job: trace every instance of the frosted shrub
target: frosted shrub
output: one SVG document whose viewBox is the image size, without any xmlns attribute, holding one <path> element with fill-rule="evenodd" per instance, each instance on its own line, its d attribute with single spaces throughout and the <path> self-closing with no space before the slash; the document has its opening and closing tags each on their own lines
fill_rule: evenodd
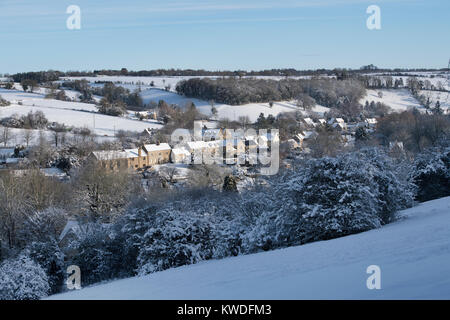
<svg viewBox="0 0 450 320">
<path fill-rule="evenodd" d="M 443 197 L 450 196 L 450 148 L 447 148 L 441 152 L 439 149 L 431 149 L 426 151 L 418 156 L 414 164 L 412 175 L 414 181 L 418 188 L 417 193 L 417 200 L 423 202 Z"/>
<path fill-rule="evenodd" d="M 394 220 L 396 211 L 412 204 L 413 196 L 412 187 L 410 183 L 399 176 L 390 158 L 374 149 L 367 149 L 360 152 L 347 154 L 334 158 L 325 158 L 309 160 L 300 164 L 285 177 L 285 182 L 276 181 L 272 186 L 271 194 L 276 205 L 270 205 L 270 201 L 265 201 L 266 207 L 258 217 L 255 225 L 246 237 L 247 248 L 252 252 L 257 248 L 268 250 L 274 247 L 281 247 L 319 240 L 329 239 L 377 228 Z"/>
<path fill-rule="evenodd" d="M 44 270 L 35 262 L 27 256 L 23 254 L 14 259 L 4 261 L 0 266 L 0 300 L 36 300 L 47 296 L 50 289 L 47 276 Z"/>
<path fill-rule="evenodd" d="M 196 215 L 191 213 L 176 211 L 171 208 L 167 208 L 159 213 L 160 217 L 158 224 L 147 231 L 142 238 L 141 247 L 138 259 L 139 274 L 144 274 L 167 269 L 173 267 L 196 263 L 202 260 L 206 260 L 212 258 L 212 225 L 208 220 L 200 215 Z"/>
</svg>

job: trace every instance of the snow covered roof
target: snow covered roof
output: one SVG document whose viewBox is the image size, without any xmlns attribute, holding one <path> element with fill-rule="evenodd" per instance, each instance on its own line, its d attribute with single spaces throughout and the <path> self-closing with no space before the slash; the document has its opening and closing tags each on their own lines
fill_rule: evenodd
<svg viewBox="0 0 450 320">
<path fill-rule="evenodd" d="M 187 149 L 183 148 L 175 148 L 171 150 L 174 155 L 184 155 L 189 156 L 190 154 L 190 153 Z"/>
<path fill-rule="evenodd" d="M 310 118 L 304 118 L 303 121 L 307 124 L 311 126 L 315 126 L 315 125 L 314 121 Z"/>
<path fill-rule="evenodd" d="M 80 227 L 78 221 L 74 220 L 68 220 L 67 224 L 66 225 L 61 233 L 59 237 L 59 241 L 60 241 L 65 238 L 67 234 L 71 231 L 75 231 L 76 232 L 80 230 Z"/>
<path fill-rule="evenodd" d="M 165 143 L 160 143 L 162 144 L 150 144 L 144 145 L 145 150 L 148 152 L 160 151 L 164 151 L 171 150 L 171 148 L 169 144 Z"/>
<path fill-rule="evenodd" d="M 318 134 L 314 131 L 307 131 L 305 132 L 304 133 L 304 139 L 307 139 L 315 137 Z"/>
<path fill-rule="evenodd" d="M 127 149 L 125 150 L 126 156 L 126 158 L 137 158 L 139 155 L 139 149 L 137 148 L 133 149 Z"/>
<path fill-rule="evenodd" d="M 221 133 L 222 133 L 221 129 L 207 129 L 202 131 L 203 137 L 204 138 L 217 138 L 221 137 Z"/>
<path fill-rule="evenodd" d="M 206 143 L 203 141 L 190 141 L 185 143 L 186 147 L 191 150 L 200 149 L 202 149 L 206 147 Z"/>
<path fill-rule="evenodd" d="M 299 134 L 295 135 L 295 139 L 296 138 L 300 141 L 304 139 L 306 136 L 306 134 L 302 133 L 297 133 Z"/>
<path fill-rule="evenodd" d="M 344 129 L 346 128 L 345 123 L 337 122 L 333 124 L 333 128 L 337 128 Z"/>
<path fill-rule="evenodd" d="M 366 119 L 366 122 L 369 124 L 375 124 L 377 123 L 377 119 L 375 118 L 370 118 Z"/>
<path fill-rule="evenodd" d="M 93 151 L 92 153 L 98 161 L 99 160 L 103 161 L 108 160 L 114 160 L 127 158 L 127 152 L 123 151 L 113 150 L 110 150 L 106 151 Z"/>
</svg>

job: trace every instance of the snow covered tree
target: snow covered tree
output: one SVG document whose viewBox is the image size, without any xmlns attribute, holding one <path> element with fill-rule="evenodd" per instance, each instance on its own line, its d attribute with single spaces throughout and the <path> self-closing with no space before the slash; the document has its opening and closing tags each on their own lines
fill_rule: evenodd
<svg viewBox="0 0 450 320">
<path fill-rule="evenodd" d="M 333 158 L 325 158 L 309 160 L 299 163 L 284 176 L 284 182 L 278 181 L 273 182 L 270 191 L 271 196 L 265 198 L 260 196 L 262 207 L 251 231 L 245 238 L 246 247 L 253 251 L 258 248 L 266 250 L 276 247 L 282 247 L 338 237 L 373 229 L 390 222 L 395 218 L 395 212 L 412 204 L 413 195 L 410 183 L 399 176 L 392 161 L 383 153 L 379 152 L 375 149 L 364 149 L 359 152 L 346 154 Z"/>
<path fill-rule="evenodd" d="M 27 214 L 26 218 L 20 229 L 19 238 L 25 244 L 33 242 L 41 242 L 56 241 L 67 222 L 67 214 L 65 210 L 58 208 L 50 207 L 41 211 L 37 211 Z"/>
<path fill-rule="evenodd" d="M 145 274 L 163 270 L 170 268 L 194 263 L 211 258 L 213 253 L 211 243 L 213 227 L 208 219 L 199 215 L 180 211 L 170 206 L 163 209 L 158 212 L 159 218 L 156 225 L 145 233 L 142 239 L 140 252 L 138 258 L 139 274 Z"/>
<path fill-rule="evenodd" d="M 5 260 L 0 266 L 0 300 L 37 300 L 46 296 L 49 291 L 48 277 L 42 267 L 25 254 L 22 254 L 15 259 Z"/>
<path fill-rule="evenodd" d="M 60 292 L 61 289 L 64 283 L 65 269 L 64 255 L 60 249 L 55 239 L 44 242 L 33 242 L 27 246 L 25 250 L 26 254 L 44 270 L 48 278 L 49 289 L 49 293 L 54 294 Z"/>
<path fill-rule="evenodd" d="M 442 150 L 436 148 L 427 150 L 420 154 L 419 154 L 414 163 L 412 175 L 414 182 L 418 187 L 416 199 L 421 202 L 448 196 L 450 195 L 450 148 L 448 147 Z"/>
<path fill-rule="evenodd" d="M 127 264 L 129 260 L 124 252 L 122 243 L 123 239 L 117 238 L 110 225 L 106 225 L 97 223 L 89 223 L 81 226 L 78 238 L 71 242 L 69 247 L 75 251 L 76 255 L 70 260 L 70 264 L 78 265 L 80 267 L 82 276 L 82 285 L 90 284 L 110 279 L 132 275 L 125 271 L 130 269 Z"/>
</svg>

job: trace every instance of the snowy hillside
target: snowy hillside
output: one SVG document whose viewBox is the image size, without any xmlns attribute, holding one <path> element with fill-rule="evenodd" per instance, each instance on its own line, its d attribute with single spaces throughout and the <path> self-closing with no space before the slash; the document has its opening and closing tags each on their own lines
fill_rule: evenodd
<svg viewBox="0 0 450 320">
<path fill-rule="evenodd" d="M 44 93 L 32 93 L 15 90 L 0 89 L 0 95 L 5 99 L 11 102 L 11 106 L 0 108 L 0 118 L 11 116 L 14 114 L 23 115 L 31 111 L 42 111 L 50 122 L 57 122 L 66 124 L 68 126 L 83 127 L 87 127 L 93 130 L 97 135 L 114 136 L 114 132 L 119 130 L 142 131 L 147 128 L 159 128 L 163 126 L 155 121 L 140 121 L 133 117 L 133 112 L 129 113 L 128 117 L 116 117 L 107 115 L 99 114 L 95 105 L 86 103 L 61 101 L 52 99 L 45 99 Z"/>
<path fill-rule="evenodd" d="M 215 261 L 210 261 L 155 273 L 151 275 L 115 281 L 105 284 L 50 297 L 52 299 L 433 299 L 450 299 L 450 279 L 448 275 L 450 268 L 450 196 L 422 204 L 414 208 L 401 212 L 402 220 L 379 229 L 347 237 L 279 250 Z M 365 282 L 369 276 L 365 271 L 369 265 L 378 265 L 381 269 L 381 290 L 368 290 Z"/>
<path fill-rule="evenodd" d="M 272 107 L 270 107 L 269 103 L 255 103 L 233 106 L 217 103 L 214 105 L 218 112 L 218 119 L 226 118 L 233 120 L 238 120 L 240 116 L 248 116 L 251 121 L 255 122 L 262 112 L 266 117 L 271 114 L 271 115 L 276 116 L 283 112 L 291 112 L 299 110 L 294 101 L 290 102 L 287 101 L 283 102 L 274 102 Z M 142 91 L 141 95 L 145 104 L 152 101 L 156 103 L 160 100 L 163 100 L 169 104 L 176 104 L 183 107 L 189 102 L 193 102 L 201 113 L 211 116 L 211 106 L 209 102 L 203 100 L 184 97 L 176 93 L 153 88 Z M 322 116 L 324 112 L 330 111 L 328 110 L 330 109 L 316 104 L 312 111 L 316 112 Z"/>
<path fill-rule="evenodd" d="M 421 112 L 425 112 L 425 108 L 412 96 L 411 92 L 407 89 L 386 89 L 376 90 L 368 89 L 365 97 L 360 100 L 360 103 L 364 105 L 366 101 L 371 102 L 380 102 L 385 104 L 392 108 L 392 110 L 396 112 L 400 112 L 408 110 L 415 108 L 419 109 Z M 433 108 L 435 103 L 439 100 L 441 104 L 441 107 L 445 110 L 450 109 L 450 94 L 446 92 L 432 91 L 427 91 L 423 90 L 419 92 L 427 98 L 429 97 Z M 383 93 L 381 97 L 377 94 L 380 92 Z"/>
<path fill-rule="evenodd" d="M 404 111 L 415 108 L 421 108 L 425 110 L 415 98 L 413 97 L 408 89 L 390 89 L 374 90 L 368 89 L 365 97 L 361 99 L 360 103 L 364 105 L 365 101 L 372 102 L 371 101 L 384 103 L 393 109 L 393 111 L 399 112 Z M 378 92 L 382 92 L 382 97 L 378 97 Z"/>
<path fill-rule="evenodd" d="M 131 91 L 141 88 L 141 96 L 145 104 L 152 102 L 157 103 L 162 100 L 169 104 L 176 104 L 182 108 L 189 102 L 193 102 L 201 113 L 211 116 L 211 106 L 210 102 L 199 99 L 185 97 L 176 93 L 175 88 L 178 82 L 193 78 L 205 78 L 192 76 L 186 77 L 140 77 L 118 76 L 99 76 L 97 77 L 69 77 L 64 79 L 69 80 L 85 79 L 89 81 L 92 86 L 100 86 L 99 82 L 110 81 Z M 256 121 L 261 112 L 266 116 L 271 115 L 276 116 L 283 112 L 290 112 L 299 110 L 294 101 L 283 101 L 281 102 L 275 102 L 271 108 L 268 103 L 253 103 L 235 106 L 217 103 L 214 105 L 218 112 L 217 119 L 227 118 L 231 120 L 238 120 L 240 116 L 248 116 L 251 121 Z M 317 113 L 321 116 L 330 109 L 316 104 L 312 111 Z M 282 77 L 261 77 L 255 77 L 257 78 L 280 80 Z M 168 91 L 164 90 L 165 86 L 170 86 L 172 90 Z M 151 82 L 155 85 L 153 87 L 149 86 Z M 292 77 L 294 79 L 301 77 Z M 207 77 L 210 78 L 218 78 L 216 77 Z"/>
</svg>

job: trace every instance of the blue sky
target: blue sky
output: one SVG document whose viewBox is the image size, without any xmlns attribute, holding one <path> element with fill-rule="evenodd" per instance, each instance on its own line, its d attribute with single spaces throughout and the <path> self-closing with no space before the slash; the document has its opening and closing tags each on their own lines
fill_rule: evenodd
<svg viewBox="0 0 450 320">
<path fill-rule="evenodd" d="M 450 57 L 450 0 L 279 0 L 275 1 L 255 0 L 167 0 L 163 1 L 137 0 L 0 0 L 0 73 L 7 73 L 53 69 L 62 70 L 73 70 L 118 69 L 125 67 L 131 70 L 145 70 L 159 68 L 187 68 L 215 70 L 241 69 L 254 70 L 277 68 L 288 68 L 307 69 L 345 67 L 355 68 L 372 63 L 380 67 L 445 67 Z M 367 30 L 366 25 L 367 15 L 366 8 L 374 3 L 381 8 L 381 30 Z M 81 9 L 81 30 L 69 30 L 66 26 L 67 15 L 66 10 L 69 5 L 78 5 Z"/>
</svg>

